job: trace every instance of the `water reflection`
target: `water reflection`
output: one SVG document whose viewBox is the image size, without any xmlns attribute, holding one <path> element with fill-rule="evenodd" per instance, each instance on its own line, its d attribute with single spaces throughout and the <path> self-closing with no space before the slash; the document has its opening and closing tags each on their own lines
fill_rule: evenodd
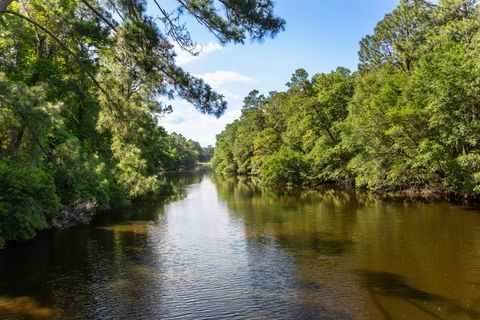
<svg viewBox="0 0 480 320">
<path fill-rule="evenodd" d="M 122 223 L 113 225 L 101 226 L 97 228 L 99 229 L 109 231 L 111 231 L 115 233 L 129 233 L 142 234 L 146 234 L 148 233 L 150 228 L 154 227 L 156 224 L 151 221 L 129 221 Z"/>
<path fill-rule="evenodd" d="M 334 187 L 325 187 L 312 190 L 284 189 L 275 191 L 264 189 L 245 179 L 220 179 L 198 172 L 165 178 L 165 191 L 162 196 L 135 204 L 132 208 L 116 211 L 101 217 L 95 225 L 54 233 L 48 232 L 29 243 L 12 247 L 0 254 L 0 318 L 23 319 L 104 319 L 119 318 L 142 319 L 197 319 L 201 318 L 264 319 L 480 319 L 480 214 L 478 210 L 441 203 L 428 204 L 384 201 L 373 195 Z"/>
<path fill-rule="evenodd" d="M 294 190 L 284 189 L 273 191 L 261 188 L 246 180 L 216 178 L 217 189 L 221 198 L 230 209 L 233 216 L 244 221 L 246 236 L 250 243 L 274 244 L 292 256 L 299 295 L 317 305 L 328 305 L 336 311 L 346 310 L 346 316 L 361 319 L 377 318 L 382 319 L 430 319 L 434 318 L 455 319 L 480 319 L 480 292 L 470 280 L 480 278 L 480 217 L 478 209 L 442 203 L 414 203 L 410 201 L 385 201 L 374 195 L 353 190 L 344 190 L 333 187 L 323 187 L 313 190 Z M 381 270 L 376 272 L 364 270 Z"/>
</svg>

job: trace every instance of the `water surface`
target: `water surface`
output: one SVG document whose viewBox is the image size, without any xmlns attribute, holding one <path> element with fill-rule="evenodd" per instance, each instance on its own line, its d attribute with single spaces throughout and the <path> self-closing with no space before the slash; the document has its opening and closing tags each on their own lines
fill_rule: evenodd
<svg viewBox="0 0 480 320">
<path fill-rule="evenodd" d="M 7 319 L 345 319 L 480 319 L 480 211 L 474 208 L 444 203 L 420 203 L 384 201 L 366 193 L 330 187 L 299 191 L 287 190 L 273 192 L 256 187 L 245 181 L 215 178 L 201 172 L 173 176 L 165 181 L 168 192 L 162 197 L 102 216 L 94 225 L 57 232 L 45 232 L 29 243 L 13 246 L 0 253 L 0 319 Z"/>
</svg>

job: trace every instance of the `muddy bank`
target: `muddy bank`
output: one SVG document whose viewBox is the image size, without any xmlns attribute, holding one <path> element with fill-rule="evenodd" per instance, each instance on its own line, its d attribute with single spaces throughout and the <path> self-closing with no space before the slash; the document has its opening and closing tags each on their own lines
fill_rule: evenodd
<svg viewBox="0 0 480 320">
<path fill-rule="evenodd" d="M 66 208 L 61 211 L 56 217 L 51 220 L 49 224 L 49 228 L 58 229 L 62 230 L 68 228 L 79 225 L 89 224 L 97 212 L 97 202 L 93 200 L 76 200 L 73 204 Z"/>
</svg>

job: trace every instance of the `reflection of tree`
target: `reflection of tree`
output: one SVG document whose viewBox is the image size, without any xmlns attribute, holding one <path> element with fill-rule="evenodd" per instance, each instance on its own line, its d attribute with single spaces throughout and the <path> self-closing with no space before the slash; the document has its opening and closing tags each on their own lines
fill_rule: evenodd
<svg viewBox="0 0 480 320">
<path fill-rule="evenodd" d="M 480 311 L 466 308 L 440 295 L 431 293 L 414 287 L 409 284 L 404 277 L 394 273 L 380 272 L 369 270 L 356 270 L 364 287 L 368 289 L 372 296 L 373 301 L 387 320 L 392 318 L 388 312 L 386 307 L 382 304 L 380 298 L 385 297 L 396 298 L 425 313 L 436 319 L 449 319 L 448 316 L 457 315 L 465 316 L 469 319 L 478 319 L 480 316 Z M 443 309 L 448 315 L 441 315 Z M 439 306 L 443 308 L 434 308 Z"/>
<path fill-rule="evenodd" d="M 315 250 L 318 254 L 333 255 L 341 255 L 352 248 L 352 231 L 355 220 L 355 212 L 364 205 L 357 198 L 355 191 L 332 187 L 324 187 L 312 189 L 292 188 L 271 189 L 262 187 L 247 179 L 214 177 L 220 197 L 231 210 L 233 214 L 240 217 L 246 227 L 246 232 L 258 239 L 267 236 L 272 236 L 280 243 L 293 250 Z M 331 221 L 335 221 L 332 227 Z"/>
<path fill-rule="evenodd" d="M 185 198 L 187 194 L 187 186 L 200 183 L 205 174 L 208 173 L 208 169 L 198 169 L 196 170 L 177 172 L 169 172 L 160 177 L 159 180 L 161 186 L 159 191 L 154 194 L 147 195 L 134 202 L 130 207 L 119 209 L 115 209 L 97 217 L 97 224 L 106 225 L 117 222 L 139 220 L 144 221 L 157 220 L 161 214 L 164 206 L 171 202 L 181 200 Z"/>
</svg>

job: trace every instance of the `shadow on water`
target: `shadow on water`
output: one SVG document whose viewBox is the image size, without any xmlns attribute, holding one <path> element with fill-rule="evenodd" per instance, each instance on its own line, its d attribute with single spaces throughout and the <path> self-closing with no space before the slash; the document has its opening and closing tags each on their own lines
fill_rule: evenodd
<svg viewBox="0 0 480 320">
<path fill-rule="evenodd" d="M 350 240 L 335 239 L 331 235 L 322 233 L 314 233 L 307 236 L 301 235 L 286 235 L 277 234 L 275 237 L 282 246 L 301 255 L 302 250 L 315 250 L 317 254 L 331 256 L 340 256 L 350 252 L 354 249 L 355 242 Z"/>
<path fill-rule="evenodd" d="M 354 242 L 350 240 L 329 240 L 323 239 L 319 237 L 314 237 L 313 244 L 320 254 L 329 255 L 342 255 L 349 251 L 353 249 Z"/>
<path fill-rule="evenodd" d="M 151 252 L 148 246 L 148 231 L 161 233 L 158 221 L 162 218 L 164 205 L 187 197 L 189 185 L 198 184 L 207 173 L 203 170 L 167 174 L 162 179 L 162 188 L 160 193 L 147 200 L 132 203 L 130 207 L 108 211 L 98 215 L 92 225 L 77 227 L 60 231 L 49 230 L 39 233 L 33 241 L 15 244 L 0 252 L 0 319 L 64 319 L 75 318 L 79 315 L 86 319 L 112 313 L 122 314 L 123 308 L 141 309 L 143 302 L 147 308 L 148 300 L 144 296 L 150 292 L 144 288 L 152 287 L 145 275 L 149 269 L 137 267 L 143 265 Z M 109 309 L 103 308 L 103 304 L 109 305 Z M 121 288 L 127 289 L 124 293 Z"/>
<path fill-rule="evenodd" d="M 167 172 L 159 178 L 160 187 L 158 192 L 146 196 L 135 201 L 129 206 L 125 208 L 121 208 L 113 209 L 97 216 L 94 222 L 97 225 L 105 225 L 114 224 L 119 222 L 140 221 L 156 221 L 161 213 L 161 210 L 166 204 L 184 199 L 187 195 L 189 185 L 197 184 L 201 182 L 202 178 L 210 173 L 209 168 L 197 168 L 199 169 L 179 172 Z"/>
<path fill-rule="evenodd" d="M 464 316 L 468 319 L 480 319 L 480 311 L 464 307 L 451 300 L 440 295 L 416 288 L 408 283 L 404 277 L 398 274 L 368 270 L 355 270 L 356 274 L 360 277 L 361 284 L 370 292 L 373 301 L 386 319 L 393 319 L 389 312 L 387 306 L 380 301 L 381 297 L 395 298 L 404 302 L 435 319 L 450 319 L 449 315 Z"/>
</svg>

